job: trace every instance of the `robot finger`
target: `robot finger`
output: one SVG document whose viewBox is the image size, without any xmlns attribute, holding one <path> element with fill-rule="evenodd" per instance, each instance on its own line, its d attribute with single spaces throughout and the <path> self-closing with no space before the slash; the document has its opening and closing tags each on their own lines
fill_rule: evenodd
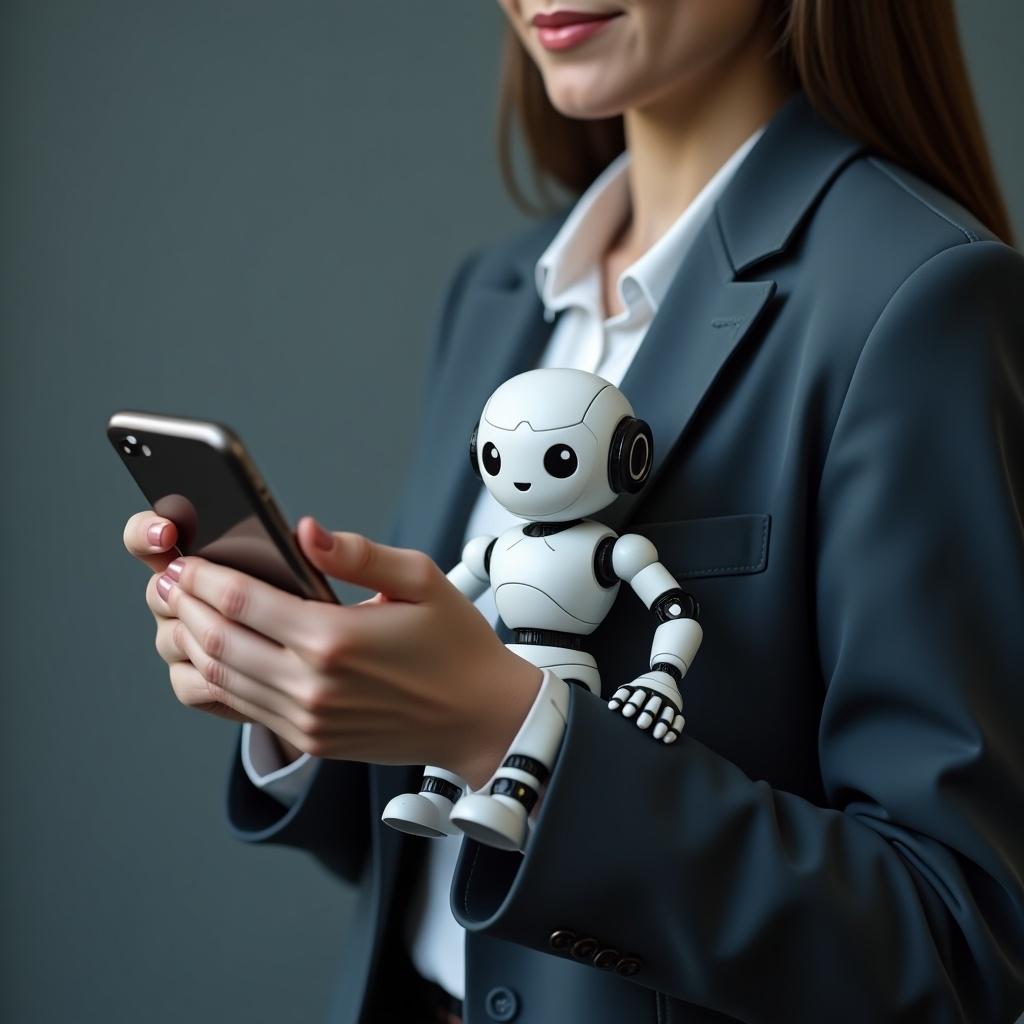
<svg viewBox="0 0 1024 1024">
<path fill-rule="evenodd" d="M 658 721 L 655 726 L 653 734 L 656 739 L 662 739 L 665 734 L 669 729 L 676 713 L 674 708 L 670 704 L 665 706 L 662 711 Z"/>
<path fill-rule="evenodd" d="M 615 693 L 608 703 L 608 707 L 613 710 L 617 709 L 620 705 L 620 704 L 626 700 L 630 693 L 630 689 L 625 686 L 621 686 Z"/>
<path fill-rule="evenodd" d="M 659 694 L 652 694 L 646 704 L 642 713 L 638 716 L 636 724 L 640 729 L 647 729 L 654 720 L 661 706 L 663 699 Z"/>
<path fill-rule="evenodd" d="M 631 717 L 636 714 L 639 707 L 647 698 L 647 691 L 641 688 L 636 688 L 629 700 L 624 706 L 621 713 L 626 717 Z"/>
<path fill-rule="evenodd" d="M 666 744 L 671 744 L 678 738 L 682 731 L 685 720 L 683 716 L 677 713 L 670 727 L 664 735 L 662 740 Z"/>
</svg>

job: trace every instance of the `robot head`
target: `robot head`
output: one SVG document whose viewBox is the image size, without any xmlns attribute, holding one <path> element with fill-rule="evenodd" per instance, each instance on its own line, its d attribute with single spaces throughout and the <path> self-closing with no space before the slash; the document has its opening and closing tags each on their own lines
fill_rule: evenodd
<svg viewBox="0 0 1024 1024">
<path fill-rule="evenodd" d="M 501 384 L 489 398 L 470 439 L 470 461 L 492 496 L 511 513 L 532 521 L 564 521 L 588 516 L 610 504 L 622 491 L 637 492 L 650 474 L 653 445 L 650 426 L 634 417 L 632 408 L 621 391 L 601 377 L 581 370 L 565 368 L 539 368 L 518 375 Z"/>
</svg>

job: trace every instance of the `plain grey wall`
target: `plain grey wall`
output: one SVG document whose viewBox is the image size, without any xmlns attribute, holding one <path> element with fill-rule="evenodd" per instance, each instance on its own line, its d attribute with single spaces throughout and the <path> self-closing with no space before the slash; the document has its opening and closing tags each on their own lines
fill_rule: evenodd
<svg viewBox="0 0 1024 1024">
<path fill-rule="evenodd" d="M 2 342 L 3 708 L 0 777 L 4 799 L 0 1019 L 22 1022 L 314 1021 L 331 986 L 335 944 L 352 898 L 302 853 L 238 845 L 223 828 L 224 783 L 237 728 L 178 706 L 153 648 L 153 622 L 142 600 L 147 574 L 121 547 L 122 522 L 145 504 L 107 446 L 102 427 L 114 408 L 135 407 L 222 418 L 245 437 L 291 521 L 310 511 L 334 526 L 382 536 L 411 446 L 428 333 L 443 285 L 462 253 L 526 223 L 502 192 L 491 142 L 501 19 L 494 0 L 388 5 L 320 0 L 8 0 L 0 5 L 0 334 Z M 1018 231 L 1024 228 L 1024 163 L 1017 45 L 1024 20 L 1018 0 L 964 1 L 960 11 L 976 87 Z"/>
</svg>

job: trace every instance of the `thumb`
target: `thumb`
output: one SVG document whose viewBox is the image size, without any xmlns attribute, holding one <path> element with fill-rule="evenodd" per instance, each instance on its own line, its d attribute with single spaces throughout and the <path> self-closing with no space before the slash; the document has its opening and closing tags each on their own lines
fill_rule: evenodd
<svg viewBox="0 0 1024 1024">
<path fill-rule="evenodd" d="M 425 599 L 431 582 L 440 572 L 428 556 L 418 551 L 393 547 L 375 542 L 360 534 L 352 532 L 328 532 L 313 516 L 302 517 L 297 526 L 297 535 L 304 554 L 318 569 L 334 578 L 380 592 L 393 599 L 418 602 Z"/>
</svg>

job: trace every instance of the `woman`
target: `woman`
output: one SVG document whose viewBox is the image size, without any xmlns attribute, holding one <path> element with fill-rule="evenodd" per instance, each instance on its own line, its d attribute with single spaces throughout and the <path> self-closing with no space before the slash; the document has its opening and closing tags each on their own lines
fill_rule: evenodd
<svg viewBox="0 0 1024 1024">
<path fill-rule="evenodd" d="M 358 607 L 315 606 L 192 556 L 164 575 L 175 528 L 146 511 L 128 520 L 125 543 L 155 571 L 146 594 L 175 692 L 183 703 L 251 724 L 231 779 L 230 821 L 242 839 L 300 845 L 362 892 L 332 1020 L 593 1021 L 1011 1021 L 1024 1006 L 1024 901 L 1022 617 L 1024 610 L 1024 265 L 1014 249 L 966 82 L 948 2 L 572 0 L 573 14 L 541 0 L 501 0 L 510 28 L 504 84 L 504 127 L 518 114 L 538 172 L 584 195 L 512 241 L 470 254 L 455 274 L 439 314 L 420 446 L 391 539 L 397 548 L 299 521 L 302 549 L 325 572 L 379 592 Z M 647 535 L 702 608 L 705 642 L 683 684 L 687 729 L 670 748 L 652 741 L 605 702 L 643 667 L 654 625 L 641 603 L 624 594 L 590 643 L 606 683 L 604 701 L 573 686 L 566 733 L 522 854 L 458 841 L 448 925 L 465 929 L 465 978 L 417 940 L 443 924 L 448 895 L 442 842 L 408 837 L 380 825 L 382 806 L 418 783 L 422 764 L 445 766 L 477 788 L 492 775 L 537 694 L 538 672 L 506 650 L 488 622 L 442 576 L 489 511 L 464 456 L 469 427 L 496 383 L 535 364 L 584 366 L 615 379 L 655 432 L 656 469 L 646 490 L 610 509 L 608 522 Z M 410 957 L 465 1004 L 427 1006 L 413 1007 Z M 279 766 L 277 795 L 252 760 L 273 742 Z M 412 916 L 415 890 L 428 908 Z"/>
</svg>

